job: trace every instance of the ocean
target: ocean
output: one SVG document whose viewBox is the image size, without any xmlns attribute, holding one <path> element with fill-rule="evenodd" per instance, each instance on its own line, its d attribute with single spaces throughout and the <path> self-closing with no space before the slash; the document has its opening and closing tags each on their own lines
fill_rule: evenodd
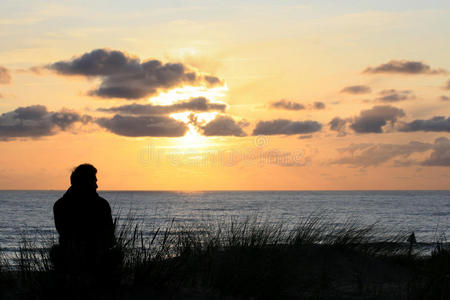
<svg viewBox="0 0 450 300">
<path fill-rule="evenodd" d="M 269 222 L 293 225 L 312 215 L 319 215 L 335 223 L 342 223 L 351 220 L 367 226 L 373 224 L 393 234 L 414 231 L 418 242 L 425 243 L 432 243 L 438 239 L 445 237 L 450 225 L 450 191 L 207 191 L 203 192 L 133 191 L 99 191 L 100 195 L 109 201 L 114 216 L 124 220 L 131 214 L 135 221 L 142 224 L 144 231 L 148 233 L 160 226 L 164 227 L 172 221 L 185 226 L 194 226 L 207 222 L 217 222 L 243 219 L 249 217 L 255 217 Z M 21 237 L 25 234 L 29 237 L 56 237 L 52 212 L 53 203 L 63 195 L 64 191 L 0 191 L 0 248 L 9 256 L 17 250 Z"/>
</svg>

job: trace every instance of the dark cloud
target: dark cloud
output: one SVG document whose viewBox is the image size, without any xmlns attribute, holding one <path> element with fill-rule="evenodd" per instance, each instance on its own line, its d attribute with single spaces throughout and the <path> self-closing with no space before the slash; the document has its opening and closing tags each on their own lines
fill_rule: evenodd
<svg viewBox="0 0 450 300">
<path fill-rule="evenodd" d="M 104 49 L 97 49 L 68 61 L 61 61 L 48 65 L 47 68 L 55 71 L 60 74 L 67 75 L 99 76 L 108 76 L 120 73 L 135 73 L 141 70 L 141 64 L 138 58 L 131 57 L 121 51 L 117 51 Z M 160 66 L 160 63 L 156 65 Z"/>
<path fill-rule="evenodd" d="M 244 128 L 250 126 L 250 122 L 248 120 L 244 119 L 243 119 L 239 121 L 238 124 L 240 127 Z"/>
<path fill-rule="evenodd" d="M 404 123 L 400 125 L 398 130 L 405 132 L 421 131 L 442 132 L 450 132 L 450 117 L 446 118 L 442 116 L 437 116 L 427 120 L 415 120 L 409 123 Z"/>
<path fill-rule="evenodd" d="M 443 95 L 439 98 L 443 101 L 449 101 L 450 99 L 450 97 L 446 96 L 447 95 Z"/>
<path fill-rule="evenodd" d="M 303 121 L 294 121 L 283 119 L 276 119 L 278 120 L 266 121 L 259 121 L 253 131 L 253 135 L 283 135 L 304 134 L 313 133 L 321 130 L 322 126 L 321 124 L 315 121 L 309 121 L 311 120 Z"/>
<path fill-rule="evenodd" d="M 0 84 L 7 84 L 11 83 L 12 79 L 10 72 L 7 68 L 0 66 Z"/>
<path fill-rule="evenodd" d="M 392 60 L 387 63 L 383 64 L 376 67 L 369 67 L 364 70 L 363 73 L 389 73 L 410 74 L 446 74 L 447 72 L 443 69 L 431 69 L 430 66 L 419 61 L 397 60 Z"/>
<path fill-rule="evenodd" d="M 179 137 L 184 135 L 188 129 L 187 125 L 185 123 L 178 121 L 166 116 L 125 116 L 117 114 L 111 118 L 100 118 L 96 120 L 96 123 L 109 131 L 119 135 L 131 137 Z"/>
<path fill-rule="evenodd" d="M 434 148 L 429 158 L 425 160 L 422 164 L 422 165 L 427 166 L 450 166 L 450 141 L 447 137 L 442 137 L 435 140 Z"/>
<path fill-rule="evenodd" d="M 325 109 L 325 104 L 322 102 L 314 102 L 313 106 L 315 110 L 316 109 L 321 110 L 321 109 Z"/>
<path fill-rule="evenodd" d="M 338 136 L 345 136 L 346 134 L 346 125 L 348 121 L 347 119 L 343 119 L 339 117 L 335 117 L 329 122 L 330 130 L 339 132 L 338 133 Z"/>
<path fill-rule="evenodd" d="M 218 77 L 207 75 L 206 76 L 205 74 L 204 79 L 210 86 L 222 85 L 223 83 Z"/>
<path fill-rule="evenodd" d="M 400 91 L 393 89 L 389 89 L 391 90 L 384 90 L 379 93 L 380 96 L 376 99 L 377 101 L 390 103 L 395 102 L 397 102 L 415 98 L 414 94 L 412 94 L 412 92 L 408 90 Z"/>
<path fill-rule="evenodd" d="M 237 136 L 241 137 L 246 135 L 242 128 L 242 124 L 238 123 L 232 118 L 228 116 L 222 115 L 218 115 L 216 118 L 205 125 L 201 126 L 198 126 L 204 136 Z M 244 123 L 245 126 L 245 120 Z"/>
<path fill-rule="evenodd" d="M 371 89 L 369 86 L 361 85 L 355 85 L 353 86 L 349 86 L 344 88 L 339 92 L 341 93 L 358 94 L 362 94 L 371 93 Z"/>
<path fill-rule="evenodd" d="M 276 109 L 295 110 L 303 110 L 307 108 L 303 105 L 303 104 L 295 102 L 289 101 L 282 99 L 282 100 L 275 102 L 271 103 L 270 106 L 272 108 Z"/>
<path fill-rule="evenodd" d="M 45 106 L 41 105 L 32 105 L 34 106 L 20 107 L 13 111 L 4 113 L 0 115 L 0 140 L 9 140 L 22 137 L 27 137 L 36 138 L 53 135 L 59 131 L 57 130 L 68 130 L 75 122 L 87 123 L 92 121 L 91 117 L 66 110 L 64 110 L 57 112 L 49 112 Z"/>
<path fill-rule="evenodd" d="M 314 102 L 312 105 L 310 104 L 307 106 L 297 102 L 289 101 L 283 99 L 278 101 L 277 101 L 270 104 L 270 108 L 275 109 L 279 109 L 290 110 L 294 111 L 308 109 L 315 109 L 320 110 L 325 108 L 325 104 L 322 102 Z"/>
<path fill-rule="evenodd" d="M 123 52 L 119 51 L 104 49 L 97 49 L 68 61 L 61 61 L 51 64 L 45 67 L 62 75 L 79 75 L 91 77 L 101 77 L 101 82 L 99 87 L 89 92 L 90 95 L 106 98 L 138 99 L 155 94 L 160 90 L 164 90 L 185 85 L 192 85 L 205 84 L 209 86 L 222 84 L 221 80 L 215 76 L 198 74 L 180 63 L 168 63 L 164 64 L 157 60 L 152 60 L 141 62 L 138 58 L 130 56 Z"/>
<path fill-rule="evenodd" d="M 379 105 L 367 110 L 361 110 L 360 115 L 354 118 L 350 126 L 355 132 L 360 133 L 383 133 L 383 127 L 389 123 L 390 125 L 394 125 L 398 118 L 405 116 L 404 110 L 391 106 L 387 105 Z"/>
<path fill-rule="evenodd" d="M 313 135 L 301 135 L 303 136 L 299 136 L 298 139 L 309 139 L 313 137 Z"/>
<path fill-rule="evenodd" d="M 413 141 L 407 144 L 352 144 L 345 148 L 339 149 L 339 153 L 346 153 L 350 154 L 333 161 L 331 162 L 334 164 L 350 165 L 356 167 L 362 167 L 377 166 L 386 162 L 394 158 L 399 158 L 406 159 L 411 155 L 415 153 L 422 153 L 427 151 L 433 149 L 433 144 L 432 144 Z"/>
<path fill-rule="evenodd" d="M 195 98 L 192 98 L 188 100 L 182 101 L 169 105 L 136 104 L 136 103 L 116 107 L 106 108 L 99 108 L 98 111 L 107 112 L 119 113 L 123 114 L 144 115 L 155 115 L 168 114 L 185 111 L 205 112 L 212 111 L 218 111 L 223 112 L 227 109 L 227 105 L 222 103 L 212 103 L 207 99 L 203 97 L 199 97 Z"/>
<path fill-rule="evenodd" d="M 64 110 L 59 112 L 55 112 L 51 114 L 51 121 L 56 125 L 63 130 L 66 130 L 71 127 L 72 124 L 76 122 L 88 123 L 93 121 L 93 117 L 86 115 L 81 116 L 75 112 L 65 111 Z"/>
</svg>

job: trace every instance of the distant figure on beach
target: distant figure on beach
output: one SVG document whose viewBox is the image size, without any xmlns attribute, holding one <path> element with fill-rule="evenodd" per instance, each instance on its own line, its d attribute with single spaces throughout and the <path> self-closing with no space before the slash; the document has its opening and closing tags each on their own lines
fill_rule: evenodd
<svg viewBox="0 0 450 300">
<path fill-rule="evenodd" d="M 110 273 L 117 263 L 112 250 L 115 244 L 114 227 L 110 206 L 108 202 L 97 194 L 97 170 L 92 164 L 82 164 L 74 169 L 70 177 L 71 186 L 60 199 L 53 206 L 55 226 L 59 236 L 59 245 L 52 249 L 52 260 L 57 272 L 97 280 L 94 278 Z"/>
</svg>

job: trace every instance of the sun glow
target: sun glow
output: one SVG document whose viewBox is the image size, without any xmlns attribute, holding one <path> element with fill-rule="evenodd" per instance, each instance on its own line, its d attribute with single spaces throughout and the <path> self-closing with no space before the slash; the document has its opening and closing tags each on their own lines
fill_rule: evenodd
<svg viewBox="0 0 450 300">
<path fill-rule="evenodd" d="M 173 144 L 168 147 L 177 149 L 177 152 L 193 148 L 198 149 L 203 148 L 205 149 L 217 144 L 212 143 L 213 138 L 209 137 L 203 136 L 200 131 L 199 127 L 204 125 L 216 118 L 218 112 L 202 112 L 184 111 L 186 112 L 172 113 L 169 117 L 187 124 L 188 130 L 184 136 L 173 140 Z M 186 86 L 169 90 L 149 99 L 148 101 L 156 105 L 170 105 L 180 101 L 198 97 L 204 97 L 212 103 L 224 103 L 222 100 L 225 96 L 228 89 L 226 85 L 225 86 L 209 88 L 205 86 Z"/>
<path fill-rule="evenodd" d="M 165 92 L 163 92 L 158 95 L 154 97 L 149 98 L 149 102 L 159 105 L 169 105 L 177 102 L 182 100 L 186 100 L 192 98 L 200 97 L 204 97 L 214 103 L 225 97 L 228 88 L 225 84 L 224 86 L 218 87 L 209 88 L 205 86 L 187 86 L 179 88 L 175 88 Z"/>
<path fill-rule="evenodd" d="M 190 124 L 194 123 L 199 125 L 203 125 L 211 121 L 216 118 L 218 112 L 208 112 L 196 113 L 188 111 L 187 112 L 183 112 L 170 114 L 170 117 L 176 120 L 181 121 L 185 123 Z M 192 119 L 194 118 L 195 120 Z"/>
<path fill-rule="evenodd" d="M 184 136 L 177 139 L 175 148 L 207 148 L 213 145 L 208 137 L 202 135 L 199 131 L 198 127 L 207 123 L 215 119 L 218 113 L 216 112 L 199 113 L 187 112 L 183 112 L 179 113 L 174 113 L 169 116 L 174 119 L 186 123 L 188 127 L 188 131 Z"/>
</svg>

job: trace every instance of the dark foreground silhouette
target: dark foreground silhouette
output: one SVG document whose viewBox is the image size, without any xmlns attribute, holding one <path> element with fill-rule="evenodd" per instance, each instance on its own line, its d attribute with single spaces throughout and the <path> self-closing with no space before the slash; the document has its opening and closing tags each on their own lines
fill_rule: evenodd
<svg viewBox="0 0 450 300">
<path fill-rule="evenodd" d="M 97 187 L 96 168 L 89 164 L 82 164 L 75 168 L 70 177 L 71 186 L 62 197 L 53 205 L 55 225 L 59 236 L 59 245 L 55 245 L 52 249 L 51 256 L 59 282 L 62 293 L 81 293 L 99 289 L 110 288 L 114 281 L 115 274 L 120 263 L 120 255 L 115 249 L 114 225 L 109 204 L 106 200 L 98 195 L 96 191 Z"/>
<path fill-rule="evenodd" d="M 76 168 L 71 177 L 72 186 L 54 205 L 55 224 L 59 235 L 59 244 L 52 247 L 49 254 L 48 247 L 33 243 L 22 243 L 17 255 L 18 263 L 16 268 L 9 268 L 2 264 L 0 251 L 0 299 L 10 300 L 27 299 L 39 300 L 60 299 L 215 299 L 219 300 L 278 299 L 438 299 L 450 299 L 450 248 L 444 236 L 438 240 L 432 252 L 423 256 L 414 234 L 395 237 L 383 236 L 384 230 L 378 231 L 374 225 L 364 226 L 348 222 L 339 227 L 332 223 L 325 223 L 323 216 L 314 216 L 302 221 L 294 228 L 249 219 L 239 222 L 208 224 L 195 228 L 173 226 L 173 221 L 164 228 L 155 228 L 152 235 L 147 237 L 132 218 L 115 227 L 108 202 L 96 193 L 96 168 L 86 164 Z"/>
<path fill-rule="evenodd" d="M 216 228 L 208 225 L 198 228 L 172 227 L 172 223 L 155 230 L 153 236 L 145 236 L 133 219 L 118 224 L 116 230 L 117 246 L 124 254 L 117 284 L 112 284 L 102 290 L 83 292 L 70 287 L 61 291 L 55 277 L 56 273 L 53 265 L 48 262 L 46 249 L 38 244 L 22 244 L 18 268 L 11 271 L 0 269 L 0 299 L 10 300 L 27 299 L 64 299 L 63 295 L 70 299 L 120 299 L 129 300 L 152 299 L 202 299 L 206 300 L 293 299 L 393 299 L 450 299 L 450 249 L 448 244 L 441 241 L 437 242 L 431 254 L 421 256 L 420 243 L 411 245 L 405 241 L 408 234 L 402 234 L 399 239 L 382 237 L 375 227 L 353 225 L 349 223 L 338 229 L 334 224 L 324 223 L 323 218 L 312 218 L 300 223 L 297 228 L 284 230 L 280 226 L 250 221 L 225 223 Z"/>
</svg>

